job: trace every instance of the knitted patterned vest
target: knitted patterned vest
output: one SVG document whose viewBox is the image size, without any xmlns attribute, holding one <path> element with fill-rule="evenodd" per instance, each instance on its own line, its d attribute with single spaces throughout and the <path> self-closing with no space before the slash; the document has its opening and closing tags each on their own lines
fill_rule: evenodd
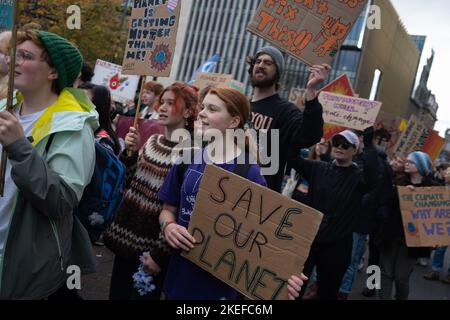
<svg viewBox="0 0 450 320">
<path fill-rule="evenodd" d="M 137 260 L 144 251 L 149 251 L 156 263 L 162 267 L 167 264 L 169 257 L 169 248 L 160 235 L 159 215 L 162 209 L 162 205 L 159 200 L 158 193 L 163 183 L 165 178 L 172 166 L 171 153 L 176 143 L 169 141 L 162 135 L 153 135 L 142 148 L 139 158 L 121 158 L 127 167 L 127 175 L 132 178 L 127 181 L 129 186 L 126 192 L 123 205 L 103 235 L 106 246 L 121 258 Z"/>
</svg>

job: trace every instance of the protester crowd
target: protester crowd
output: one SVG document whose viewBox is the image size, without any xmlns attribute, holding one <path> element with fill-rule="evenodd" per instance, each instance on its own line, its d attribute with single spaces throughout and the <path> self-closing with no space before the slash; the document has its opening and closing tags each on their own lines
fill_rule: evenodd
<svg viewBox="0 0 450 320">
<path fill-rule="evenodd" d="M 435 168 L 428 154 L 417 151 L 403 158 L 397 156 L 390 158 L 376 143 L 379 132 L 370 127 L 364 131 L 346 130 L 327 139 L 323 137 L 322 107 L 317 97 L 317 91 L 329 77 L 331 67 L 325 64 L 312 66 L 306 87 L 304 112 L 278 94 L 284 66 L 284 55 L 275 47 L 264 47 L 247 59 L 253 92 L 250 99 L 235 89 L 218 87 L 202 90 L 186 83 L 176 82 L 166 87 L 153 80 L 144 84 L 140 99 L 130 101 L 121 108 L 112 99 L 108 88 L 90 83 L 93 72 L 75 45 L 53 33 L 35 29 L 18 32 L 15 66 L 10 65 L 9 49 L 12 33 L 0 33 L 0 151 L 7 150 L 7 160 L 4 195 L 0 200 L 0 299 L 78 299 L 77 291 L 66 288 L 67 266 L 79 265 L 84 275 L 96 271 L 92 245 L 105 245 L 115 254 L 109 295 L 112 300 L 148 299 L 193 300 L 244 299 L 240 293 L 180 255 L 194 247 L 195 240 L 188 228 L 206 164 L 210 163 L 321 211 L 324 216 L 303 269 L 292 275 L 287 284 L 290 299 L 346 300 L 354 288 L 353 284 L 362 258 L 368 248 L 369 264 L 381 267 L 381 290 L 364 288 L 364 295 L 387 299 L 407 300 L 410 292 L 409 279 L 418 258 L 429 258 L 433 249 L 432 270 L 423 277 L 429 280 L 440 280 L 446 248 L 407 248 L 396 186 L 420 187 L 450 185 L 450 169 L 447 163 Z M 258 141 L 247 140 L 243 147 L 224 133 L 228 130 L 247 130 L 251 128 L 266 132 L 278 129 L 278 142 L 271 135 L 265 148 L 272 151 L 271 144 L 279 145 L 278 155 L 268 154 L 279 159 L 279 170 L 273 175 L 263 175 L 258 160 Z M 131 126 L 121 143 L 114 127 L 118 117 L 136 117 L 157 125 L 163 133 L 153 134 L 144 142 L 138 127 Z M 198 132 L 205 134 L 212 130 L 222 132 L 224 149 L 214 140 L 200 146 L 187 145 L 172 137 L 177 129 L 185 129 L 191 138 Z M 15 67 L 13 110 L 5 110 L 9 67 Z M 247 160 L 245 166 L 237 162 L 236 152 Z M 105 174 L 114 176 L 114 183 L 106 185 Z M 450 285 L 450 269 L 441 282 Z M 189 153 L 192 164 L 179 160 Z M 212 149 L 224 152 L 210 153 Z"/>
</svg>

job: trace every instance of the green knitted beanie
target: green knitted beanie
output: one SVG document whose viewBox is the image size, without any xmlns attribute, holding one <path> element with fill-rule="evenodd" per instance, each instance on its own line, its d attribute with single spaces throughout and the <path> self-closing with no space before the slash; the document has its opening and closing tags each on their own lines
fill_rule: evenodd
<svg viewBox="0 0 450 320">
<path fill-rule="evenodd" d="M 72 86 L 79 74 L 81 70 L 83 62 L 83 58 L 79 50 L 71 43 L 67 40 L 53 33 L 36 30 L 32 30 L 35 32 L 47 51 L 51 61 L 58 74 L 58 78 L 56 84 L 57 91 L 60 92 L 66 87 Z"/>
</svg>

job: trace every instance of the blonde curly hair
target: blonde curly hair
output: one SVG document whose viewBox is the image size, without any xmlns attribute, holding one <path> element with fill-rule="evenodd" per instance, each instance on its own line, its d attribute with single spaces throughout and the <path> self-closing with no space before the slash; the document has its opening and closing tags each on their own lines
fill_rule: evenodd
<svg viewBox="0 0 450 320">
<path fill-rule="evenodd" d="M 4 54 L 8 54 L 9 49 L 12 35 L 11 31 L 5 31 L 0 33 L 0 52 Z"/>
<path fill-rule="evenodd" d="M 5 31 L 0 33 L 0 53 L 5 54 L 3 55 L 8 55 L 11 39 L 12 36 L 11 31 Z M 1 100 L 7 97 L 8 85 L 8 75 L 1 75 L 0 73 L 0 100 Z"/>
</svg>

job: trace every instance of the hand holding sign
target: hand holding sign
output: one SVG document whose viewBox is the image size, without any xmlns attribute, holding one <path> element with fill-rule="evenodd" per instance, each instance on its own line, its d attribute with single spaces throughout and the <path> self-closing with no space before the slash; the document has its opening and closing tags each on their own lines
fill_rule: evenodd
<svg viewBox="0 0 450 320">
<path fill-rule="evenodd" d="M 331 66 L 327 64 L 322 64 L 320 65 L 313 65 L 310 69 L 310 75 L 306 88 L 309 89 L 316 89 L 318 85 L 319 85 L 323 82 L 328 79 L 329 73 L 331 69 Z"/>
<path fill-rule="evenodd" d="M 300 278 L 294 275 L 289 278 L 287 287 L 288 291 L 288 296 L 290 300 L 294 300 L 299 297 L 299 294 L 304 283 L 304 281 L 305 281 L 309 280 L 308 279 L 303 273 L 300 277 Z"/>
<path fill-rule="evenodd" d="M 164 235 L 167 241 L 172 248 L 177 249 L 181 249 L 188 252 L 193 249 L 196 241 L 194 237 L 188 232 L 186 228 L 182 226 L 175 223 L 168 225 L 164 230 Z"/>
<path fill-rule="evenodd" d="M 306 88 L 307 89 L 305 95 L 306 100 L 309 101 L 315 99 L 316 95 L 314 91 L 318 86 L 328 78 L 330 70 L 331 70 L 331 66 L 327 64 L 324 64 L 320 65 L 315 65 L 310 68 L 310 73 L 311 71 L 309 78 Z"/>
<path fill-rule="evenodd" d="M 134 153 L 138 152 L 140 144 L 140 136 L 139 132 L 136 128 L 132 127 L 130 127 L 130 132 L 126 135 L 125 140 L 125 144 L 126 150 L 132 152 L 130 153 Z"/>
<path fill-rule="evenodd" d="M 8 111 L 0 112 L 0 143 L 5 147 L 20 139 L 24 137 L 24 132 L 20 123 L 16 117 Z"/>
</svg>

